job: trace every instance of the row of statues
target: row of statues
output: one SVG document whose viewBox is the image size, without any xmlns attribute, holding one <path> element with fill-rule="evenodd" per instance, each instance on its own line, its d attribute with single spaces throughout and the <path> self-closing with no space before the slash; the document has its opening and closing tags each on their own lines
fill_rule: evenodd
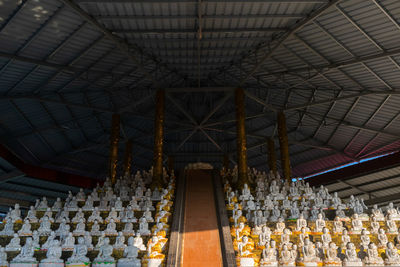
<svg viewBox="0 0 400 267">
<path fill-rule="evenodd" d="M 390 203 L 386 208 L 384 212 L 375 205 L 370 211 L 362 199 L 358 199 L 352 196 L 348 202 L 342 201 L 336 193 L 330 194 L 326 187 L 313 188 L 303 181 L 289 182 L 281 180 L 279 175 L 262 173 L 249 169 L 249 174 L 255 185 L 254 192 L 246 183 L 240 191 L 233 191 L 229 181 L 235 180 L 236 170 L 225 170 L 221 172 L 224 179 L 224 190 L 226 198 L 226 207 L 230 215 L 231 233 L 234 248 L 237 253 L 237 266 L 390 266 L 400 266 L 400 230 L 397 225 L 400 218 L 399 211 Z"/>
<path fill-rule="evenodd" d="M 38 262 L 35 256 L 35 251 L 42 250 L 46 251 L 46 258 L 40 261 L 39 265 L 45 267 L 64 266 L 64 261 L 61 257 L 64 251 L 72 251 L 72 256 L 65 261 L 66 266 L 86 266 L 90 265 L 98 267 L 105 266 L 161 266 L 165 260 L 165 251 L 169 233 L 171 214 L 173 210 L 173 200 L 175 192 L 175 177 L 172 172 L 170 176 L 164 171 L 165 187 L 152 190 L 147 187 L 151 177 L 151 171 L 139 173 L 134 176 L 127 176 L 119 178 L 113 186 L 108 178 L 102 186 L 98 185 L 91 191 L 86 192 L 82 189 L 75 195 L 70 192 L 65 200 L 57 199 L 51 207 L 45 197 L 36 201 L 35 206 L 31 206 L 24 218 L 18 204 L 9 210 L 4 220 L 4 226 L 0 233 L 0 238 L 12 237 L 5 247 L 0 247 L 0 266 L 8 266 L 7 253 L 18 252 L 17 256 L 10 261 L 10 266 L 37 266 Z M 90 250 L 99 252 L 92 262 L 87 255 Z M 115 259 L 112 254 L 118 250 L 123 251 L 123 258 Z M 97 243 L 92 243 L 92 237 L 96 237 Z M 25 243 L 21 246 L 21 238 L 25 239 Z M 115 238 L 115 242 L 111 243 L 111 237 Z M 136 218 L 135 213 L 142 214 Z M 143 237 L 149 240 L 144 243 Z"/>
</svg>

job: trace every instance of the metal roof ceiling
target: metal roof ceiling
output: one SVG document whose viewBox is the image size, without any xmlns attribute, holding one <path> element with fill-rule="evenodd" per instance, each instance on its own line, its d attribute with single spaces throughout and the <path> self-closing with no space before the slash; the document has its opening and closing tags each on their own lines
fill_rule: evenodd
<svg viewBox="0 0 400 267">
<path fill-rule="evenodd" d="M 231 152 L 233 162 L 236 148 L 233 98 L 216 87 L 244 87 L 247 93 L 246 103 L 249 165 L 259 168 L 266 168 L 265 138 L 276 134 L 274 109 L 284 110 L 287 117 L 292 167 L 295 176 L 302 176 L 378 154 L 399 150 L 398 132 L 400 69 L 400 2 L 396 0 L 214 0 L 204 1 L 174 0 L 2 0 L 0 5 L 0 135 L 4 143 L 27 162 L 95 177 L 103 177 L 106 169 L 111 112 L 122 113 L 122 137 L 134 139 L 134 166 L 147 169 L 152 163 L 154 93 L 157 88 L 185 88 L 170 91 L 166 104 L 166 155 L 174 154 L 178 167 L 197 160 L 220 164 L 222 154 Z M 209 87 L 201 92 L 191 89 Z"/>
</svg>

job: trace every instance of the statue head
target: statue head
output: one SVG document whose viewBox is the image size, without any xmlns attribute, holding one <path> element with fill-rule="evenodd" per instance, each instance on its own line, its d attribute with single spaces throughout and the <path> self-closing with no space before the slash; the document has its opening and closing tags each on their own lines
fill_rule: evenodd
<svg viewBox="0 0 400 267">
<path fill-rule="evenodd" d="M 78 240 L 78 244 L 83 245 L 84 243 L 84 238 L 83 237 L 79 237 Z"/>
<path fill-rule="evenodd" d="M 107 245 L 108 245 L 110 241 L 108 237 L 107 236 L 104 240 L 104 244 Z"/>
<path fill-rule="evenodd" d="M 356 213 L 353 215 L 354 219 L 358 219 L 358 214 Z"/>
<path fill-rule="evenodd" d="M 388 250 L 389 249 L 393 249 L 394 247 L 393 243 L 392 242 L 388 242 L 387 245 Z"/>
<path fill-rule="evenodd" d="M 134 242 L 134 239 L 131 235 L 128 239 L 128 246 L 133 246 Z"/>
<path fill-rule="evenodd" d="M 334 242 L 330 242 L 329 247 L 332 249 L 336 249 L 337 247 L 335 243 Z"/>
<path fill-rule="evenodd" d="M 343 230 L 343 235 L 347 235 L 348 234 L 348 230 L 346 229 Z"/>
<path fill-rule="evenodd" d="M 153 238 L 151 239 L 153 243 L 157 243 L 158 241 L 158 237 L 155 235 L 151 237 Z"/>
<path fill-rule="evenodd" d="M 320 213 L 317 215 L 318 219 L 322 219 L 323 217 L 322 213 Z"/>
<path fill-rule="evenodd" d="M 32 243 L 32 239 L 33 238 L 30 237 L 26 238 L 25 246 L 26 245 L 30 246 Z"/>
<path fill-rule="evenodd" d="M 326 234 L 330 233 L 329 232 L 329 229 L 325 227 L 323 229 L 323 233 Z"/>
<path fill-rule="evenodd" d="M 271 248 L 275 248 L 276 246 L 276 241 L 275 240 L 271 240 L 270 243 Z"/>
<path fill-rule="evenodd" d="M 243 229 L 245 225 L 243 224 L 245 223 L 241 222 L 239 224 L 239 229 Z"/>
</svg>

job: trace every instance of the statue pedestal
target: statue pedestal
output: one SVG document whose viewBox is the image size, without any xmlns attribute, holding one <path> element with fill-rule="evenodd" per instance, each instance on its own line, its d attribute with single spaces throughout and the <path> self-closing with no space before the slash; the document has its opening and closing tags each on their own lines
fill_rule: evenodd
<svg viewBox="0 0 400 267">
<path fill-rule="evenodd" d="M 141 261 L 139 259 L 135 259 L 129 260 L 120 259 L 117 264 L 117 267 L 141 267 Z"/>
<path fill-rule="evenodd" d="M 38 265 L 37 261 L 36 263 L 31 262 L 29 263 L 26 263 L 28 262 L 22 263 L 12 262 L 8 265 L 11 267 L 37 267 Z"/>
<path fill-rule="evenodd" d="M 298 266 L 314 267 L 317 266 L 323 266 L 323 263 L 322 262 L 318 262 L 314 261 L 316 262 L 298 262 Z"/>
<path fill-rule="evenodd" d="M 363 266 L 363 263 L 360 261 L 356 261 L 354 262 L 343 262 L 343 266 L 347 266 L 351 267 L 356 266 Z"/>
<path fill-rule="evenodd" d="M 296 262 L 295 261 L 291 261 L 289 262 L 280 262 L 278 263 L 282 266 L 296 266 Z"/>
<path fill-rule="evenodd" d="M 238 266 L 242 267 L 255 266 L 255 262 L 253 258 L 239 257 L 238 258 Z"/>
<path fill-rule="evenodd" d="M 161 267 L 162 265 L 163 259 L 157 259 L 149 258 L 151 259 L 146 259 L 144 263 L 147 263 L 147 267 Z M 144 266 L 146 266 L 145 264 Z"/>
<path fill-rule="evenodd" d="M 265 261 L 261 260 L 260 265 L 260 267 L 276 267 L 278 266 L 278 262 L 276 261 Z"/>
<path fill-rule="evenodd" d="M 72 263 L 67 262 L 65 265 L 67 267 L 86 267 L 90 266 L 90 262 L 86 262 Z"/>
<path fill-rule="evenodd" d="M 324 266 L 342 266 L 342 263 L 338 261 L 337 262 L 331 261 L 333 262 L 325 261 Z"/>
<path fill-rule="evenodd" d="M 41 263 L 40 262 L 39 267 L 63 267 L 65 266 L 64 263 L 53 263 L 47 262 L 49 263 Z"/>
<path fill-rule="evenodd" d="M 116 265 L 116 263 L 114 262 L 93 262 L 92 265 L 92 267 L 115 267 Z"/>
</svg>

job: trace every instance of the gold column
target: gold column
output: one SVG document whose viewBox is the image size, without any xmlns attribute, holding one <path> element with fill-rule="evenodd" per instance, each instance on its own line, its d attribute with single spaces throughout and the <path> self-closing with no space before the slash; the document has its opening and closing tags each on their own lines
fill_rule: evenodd
<svg viewBox="0 0 400 267">
<path fill-rule="evenodd" d="M 287 133 L 286 122 L 285 116 L 283 112 L 279 112 L 278 115 L 278 127 L 279 139 L 280 147 L 281 161 L 281 165 L 283 173 L 283 177 L 287 180 L 290 181 L 291 177 L 291 170 L 290 165 L 289 150 Z"/>
<path fill-rule="evenodd" d="M 110 160 L 109 164 L 110 170 L 109 168 L 110 173 L 109 173 L 112 184 L 115 184 L 116 180 L 116 176 L 118 160 L 118 145 L 120 134 L 120 115 L 118 114 L 113 114 L 112 117 L 112 122 L 110 140 Z"/>
<path fill-rule="evenodd" d="M 245 118 L 245 105 L 244 103 L 245 99 L 244 90 L 241 88 L 237 88 L 235 92 L 236 115 L 237 133 L 237 147 L 238 169 L 238 187 L 241 188 L 243 187 L 245 183 L 249 184 L 248 180 L 247 171 L 247 152 L 246 141 Z"/>
<path fill-rule="evenodd" d="M 163 141 L 164 111 L 165 93 L 163 89 L 158 89 L 156 96 L 156 109 L 155 113 L 154 140 L 154 159 L 152 188 L 162 187 L 163 183 L 162 174 L 163 176 Z"/>
<path fill-rule="evenodd" d="M 124 175 L 129 175 L 131 174 L 132 158 L 132 141 L 130 138 L 126 143 L 124 159 Z"/>
<path fill-rule="evenodd" d="M 272 138 L 268 138 L 267 142 L 268 150 L 268 165 L 270 170 L 275 174 L 277 170 L 277 160 L 275 150 L 275 146 L 274 139 Z"/>
</svg>

